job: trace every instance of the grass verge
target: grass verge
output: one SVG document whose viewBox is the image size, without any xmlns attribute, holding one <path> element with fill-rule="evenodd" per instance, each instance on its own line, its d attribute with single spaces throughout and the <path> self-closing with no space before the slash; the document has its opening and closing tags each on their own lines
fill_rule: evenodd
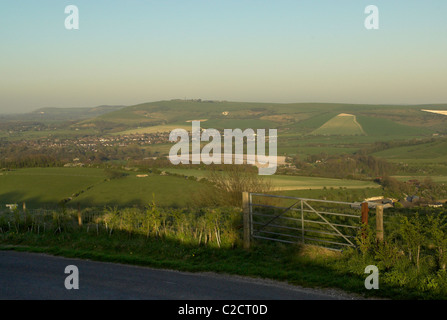
<svg viewBox="0 0 447 320">
<path fill-rule="evenodd" d="M 9 232 L 0 234 L 0 249 L 44 253 L 73 258 L 89 259 L 99 261 L 120 263 L 159 268 L 193 272 L 212 272 L 278 280 L 305 287 L 320 288 L 336 288 L 351 293 L 359 294 L 368 298 L 376 297 L 398 299 L 431 299 L 436 298 L 427 293 L 420 293 L 402 288 L 395 288 L 381 284 L 380 290 L 366 290 L 364 284 L 365 278 L 348 272 L 339 267 L 343 262 L 343 255 L 335 252 L 309 246 L 280 244 L 263 242 L 255 243 L 250 250 L 245 250 L 238 246 L 230 248 L 221 248 L 210 246 L 198 246 L 167 238 L 146 237 L 141 235 L 130 235 L 124 232 L 117 232 L 112 235 L 105 233 L 88 232 L 34 234 Z"/>
</svg>

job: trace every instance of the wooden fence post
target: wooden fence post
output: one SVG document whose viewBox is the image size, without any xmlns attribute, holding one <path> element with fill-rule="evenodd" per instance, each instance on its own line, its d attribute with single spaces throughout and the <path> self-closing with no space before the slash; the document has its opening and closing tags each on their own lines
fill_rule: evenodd
<svg viewBox="0 0 447 320">
<path fill-rule="evenodd" d="M 242 195 L 242 199 L 243 219 L 243 245 L 244 249 L 249 249 L 250 247 L 250 212 L 249 193 L 247 192 L 243 192 Z"/>
<path fill-rule="evenodd" d="M 383 241 L 384 237 L 383 220 L 383 207 L 382 205 L 378 205 L 376 208 L 376 240 L 380 242 Z"/>
<path fill-rule="evenodd" d="M 80 228 L 82 225 L 82 216 L 80 208 L 80 204 L 78 202 L 78 215 L 77 213 L 78 217 L 78 224 Z"/>
<path fill-rule="evenodd" d="M 361 220 L 362 224 L 368 225 L 368 217 L 369 211 L 368 204 L 367 202 L 363 202 L 361 205 Z"/>
<path fill-rule="evenodd" d="M 22 206 L 24 214 L 25 225 L 26 224 L 28 223 L 28 218 L 27 214 L 26 205 L 24 201 L 22 205 Z"/>
</svg>

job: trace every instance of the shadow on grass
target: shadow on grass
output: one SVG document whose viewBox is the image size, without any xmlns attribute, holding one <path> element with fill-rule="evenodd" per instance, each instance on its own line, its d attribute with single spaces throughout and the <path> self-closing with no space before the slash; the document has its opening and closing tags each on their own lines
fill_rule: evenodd
<svg viewBox="0 0 447 320">
<path fill-rule="evenodd" d="M 333 262 L 341 259 L 341 255 L 330 252 L 323 253 L 317 249 L 299 245 L 286 245 L 277 243 L 255 242 L 249 250 L 243 249 L 239 242 L 232 247 L 218 247 L 214 245 L 198 245 L 194 243 L 189 243 L 166 237 L 148 237 L 137 234 L 130 234 L 126 232 L 115 232 L 111 235 L 103 231 L 98 233 L 94 229 L 87 232 L 83 229 L 82 231 L 59 233 L 49 232 L 38 235 L 34 233 L 0 233 L 1 244 L 0 249 L 4 249 L 45 253 L 73 258 L 90 259 L 99 261 L 120 263 L 150 267 L 191 272 L 212 272 L 275 280 L 305 287 L 316 288 L 335 288 L 367 297 L 382 296 L 381 292 L 372 292 L 365 289 L 364 284 L 364 278 L 337 270 L 333 266 Z"/>
</svg>

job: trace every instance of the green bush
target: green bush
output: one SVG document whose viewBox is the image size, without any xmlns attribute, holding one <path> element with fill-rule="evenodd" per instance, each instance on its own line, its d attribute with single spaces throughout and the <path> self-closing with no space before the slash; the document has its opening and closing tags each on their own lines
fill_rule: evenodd
<svg viewBox="0 0 447 320">
<path fill-rule="evenodd" d="M 82 214 L 82 227 L 78 221 L 78 211 L 62 207 L 58 210 L 53 210 L 40 214 L 26 215 L 18 210 L 0 214 L 0 232 L 23 232 L 40 233 L 47 232 L 58 233 L 89 232 L 93 231 L 98 234 L 106 232 L 111 238 L 115 232 L 126 233 L 128 237 L 139 236 L 163 239 L 175 240 L 185 243 L 199 246 L 232 247 L 239 245 L 240 239 L 241 210 L 236 208 L 204 208 L 195 210 L 175 208 L 159 208 L 153 202 L 143 209 L 134 207 L 126 208 L 109 207 L 101 211 L 84 210 Z"/>
<path fill-rule="evenodd" d="M 374 233 L 369 226 L 363 226 L 356 237 L 357 247 L 344 252 L 342 260 L 336 264 L 338 269 L 350 272 L 357 275 L 361 275 L 367 265 L 376 265 L 379 269 L 381 283 L 396 287 L 403 287 L 419 292 L 445 296 L 447 292 L 447 278 L 445 266 L 447 260 L 446 253 L 447 249 L 446 224 L 442 214 L 437 213 L 423 214 L 416 213 L 411 216 L 394 216 L 400 222 L 388 235 L 383 242 L 376 242 Z"/>
<path fill-rule="evenodd" d="M 235 246 L 239 238 L 239 233 L 236 228 L 239 221 L 241 213 L 238 209 L 228 208 L 214 208 L 210 209 L 206 208 L 193 211 L 186 209 L 160 209 L 153 203 L 148 205 L 145 209 L 133 208 L 126 208 L 122 209 L 112 208 L 105 209 L 103 216 L 99 217 L 97 223 L 103 224 L 111 235 L 113 231 L 121 231 L 126 232 L 130 235 L 135 234 L 145 235 L 146 237 L 167 238 L 198 245 L 214 245 L 218 247 L 225 246 Z"/>
</svg>

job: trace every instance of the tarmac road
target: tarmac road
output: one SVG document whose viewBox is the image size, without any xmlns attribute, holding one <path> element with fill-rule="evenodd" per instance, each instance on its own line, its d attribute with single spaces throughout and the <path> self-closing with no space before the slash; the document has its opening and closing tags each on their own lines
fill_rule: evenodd
<svg viewBox="0 0 447 320">
<path fill-rule="evenodd" d="M 346 295 L 336 291 L 325 291 L 302 288 L 279 282 L 210 273 L 191 273 L 157 269 L 112 263 L 108 263 L 77 259 L 71 259 L 41 254 L 10 251 L 0 251 L 0 300 L 7 300 L 335 300 L 353 300 L 353 296 Z M 77 266 L 79 273 L 79 289 L 66 289 L 64 280 L 72 275 L 64 270 L 69 265 Z"/>
</svg>

